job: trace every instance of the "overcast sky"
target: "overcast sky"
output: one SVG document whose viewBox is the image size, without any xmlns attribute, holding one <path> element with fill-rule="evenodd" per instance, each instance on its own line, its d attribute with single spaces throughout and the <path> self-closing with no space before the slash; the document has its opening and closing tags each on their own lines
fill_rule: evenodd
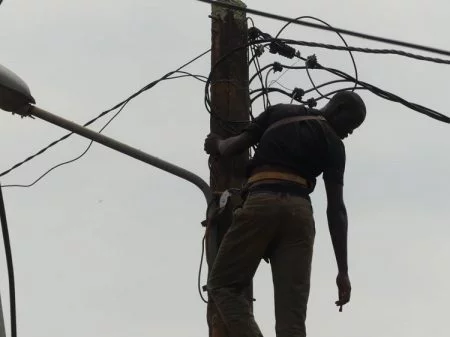
<svg viewBox="0 0 450 337">
<path fill-rule="evenodd" d="M 34 337 L 207 336 L 206 310 L 197 293 L 197 271 L 200 257 L 205 203 L 203 195 L 194 185 L 96 144 L 82 160 L 57 170 L 30 189 L 4 189 L 15 265 L 19 336 Z M 449 126 L 363 91 L 368 110 L 367 122 L 346 141 L 348 161 L 345 182 L 345 195 L 349 216 L 349 271 L 353 286 L 352 302 L 340 314 L 334 305 L 337 295 L 335 280 L 337 270 L 327 228 L 324 188 L 321 179 L 313 196 L 317 231 L 307 326 L 310 337 L 368 337 L 447 337 L 450 294 L 450 211 L 448 193 L 450 189 Z M 133 0 L 57 1 L 5 0 L 0 9 L 0 63 L 17 73 L 28 83 L 39 106 L 82 124 L 140 88 L 210 48 L 210 6 L 191 0 Z M 105 131 L 107 135 L 191 170 L 208 181 L 207 157 L 203 152 L 203 140 L 209 129 L 209 117 L 203 105 L 203 84 L 191 78 L 165 82 L 135 99 Z M 247 6 L 288 16 L 313 15 L 340 27 L 450 50 L 448 35 L 450 6 L 447 0 L 314 1 L 246 0 Z M 355 54 L 361 79 L 448 115 L 450 67 L 393 56 Z M 66 132 L 37 119 L 23 119 L 4 112 L 0 116 L 0 171 L 6 170 Z M 78 156 L 88 143 L 76 135 L 1 179 L 2 184 L 29 183 L 55 164 Z M 255 278 L 255 315 L 265 336 L 274 336 L 273 294 L 269 265 L 262 264 Z M 304 57 L 316 53 L 320 63 L 352 73 L 349 55 L 344 52 L 299 48 Z M 337 35 L 291 25 L 282 37 L 341 45 Z M 0 287 L 5 315 L 9 319 L 6 263 L 2 252 L 0 258 Z M 311 88 L 304 72 L 289 72 L 280 81 L 287 87 Z M 273 35 L 283 26 L 280 22 L 254 17 L 257 27 Z M 194 73 L 208 75 L 210 64 L 209 55 L 186 69 Z M 347 42 L 353 46 L 387 48 L 392 46 L 349 37 Z M 330 78 L 313 72 L 318 83 Z M 272 103 L 290 101 L 276 95 Z M 278 58 L 285 65 L 294 61 Z M 92 127 L 98 131 L 103 120 Z M 262 111 L 258 102 L 254 112 Z"/>
</svg>

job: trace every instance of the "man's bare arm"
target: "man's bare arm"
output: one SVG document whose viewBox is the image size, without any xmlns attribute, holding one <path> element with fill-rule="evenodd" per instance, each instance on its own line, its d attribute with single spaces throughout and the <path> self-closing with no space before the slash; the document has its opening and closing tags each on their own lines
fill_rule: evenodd
<svg viewBox="0 0 450 337">
<path fill-rule="evenodd" d="M 351 293 L 351 286 L 348 274 L 347 247 L 348 221 L 346 208 L 343 199 L 343 185 L 332 182 L 325 181 L 325 185 L 326 189 L 328 202 L 327 213 L 330 234 L 335 254 L 339 272 L 336 280 L 339 294 L 339 300 L 335 303 L 342 308 L 343 305 L 349 302 Z"/>
<path fill-rule="evenodd" d="M 346 208 L 343 199 L 343 186 L 339 184 L 331 182 L 325 182 L 328 202 L 327 213 L 329 229 L 335 254 L 339 272 L 348 272 L 347 253 L 347 240 L 348 224 Z"/>
<path fill-rule="evenodd" d="M 237 136 L 233 136 L 225 139 L 220 139 L 217 135 L 211 134 L 206 138 L 204 147 L 206 152 L 211 155 L 224 156 L 233 156 L 241 153 L 257 143 L 259 141 L 250 133 L 245 131 Z"/>
</svg>

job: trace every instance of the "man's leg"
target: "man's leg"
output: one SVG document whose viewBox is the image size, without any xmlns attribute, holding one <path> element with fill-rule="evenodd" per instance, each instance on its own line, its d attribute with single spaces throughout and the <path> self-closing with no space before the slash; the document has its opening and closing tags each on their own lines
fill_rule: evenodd
<svg viewBox="0 0 450 337">
<path fill-rule="evenodd" d="M 272 269 L 275 301 L 276 337 L 306 337 L 306 331 L 305 324 L 310 285 L 311 264 L 315 231 L 311 205 L 309 201 L 300 197 L 289 196 L 284 200 L 282 217 L 280 219 L 280 226 L 274 248 L 270 255 L 270 261 Z"/>
<path fill-rule="evenodd" d="M 251 282 L 263 255 L 276 230 L 277 224 L 272 221 L 277 218 L 278 209 L 276 205 L 279 197 L 272 194 L 261 193 L 249 196 L 241 209 L 236 210 L 233 223 L 222 241 L 208 281 L 209 294 L 217 307 L 223 321 L 227 328 L 229 337 L 263 337 L 254 319 L 250 304 L 251 299 L 246 297 L 244 292 Z"/>
</svg>

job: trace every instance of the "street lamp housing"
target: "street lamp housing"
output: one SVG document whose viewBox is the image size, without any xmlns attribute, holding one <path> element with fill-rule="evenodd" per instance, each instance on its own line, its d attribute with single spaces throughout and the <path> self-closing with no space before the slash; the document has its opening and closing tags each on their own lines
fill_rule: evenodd
<svg viewBox="0 0 450 337">
<path fill-rule="evenodd" d="M 27 84 L 17 75 L 8 69 L 0 65 L 0 109 L 11 112 L 15 112 L 23 108 L 29 104 L 34 104 L 35 101 L 31 94 L 30 90 Z"/>
</svg>

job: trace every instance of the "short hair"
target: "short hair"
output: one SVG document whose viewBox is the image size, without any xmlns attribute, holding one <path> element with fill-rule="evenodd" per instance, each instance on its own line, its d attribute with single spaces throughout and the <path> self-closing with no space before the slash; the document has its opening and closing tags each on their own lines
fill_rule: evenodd
<svg viewBox="0 0 450 337">
<path fill-rule="evenodd" d="M 366 106 L 364 102 L 360 96 L 354 92 L 348 91 L 343 91 L 334 95 L 331 99 L 329 103 L 333 106 L 337 107 L 342 105 L 348 108 L 352 113 L 354 125 L 351 126 L 355 128 L 360 126 L 364 121 L 366 116 Z"/>
</svg>

